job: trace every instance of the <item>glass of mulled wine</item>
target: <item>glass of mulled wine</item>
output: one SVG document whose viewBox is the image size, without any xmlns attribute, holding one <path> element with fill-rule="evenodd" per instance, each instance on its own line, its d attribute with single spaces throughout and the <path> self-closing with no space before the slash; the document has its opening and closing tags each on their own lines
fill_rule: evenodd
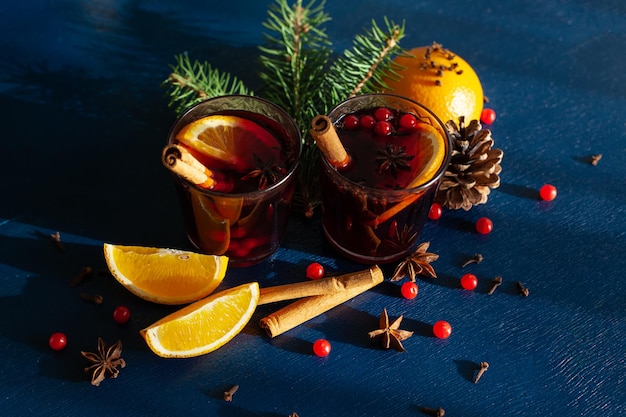
<svg viewBox="0 0 626 417">
<path fill-rule="evenodd" d="M 450 160 L 451 141 L 445 126 L 431 111 L 418 103 L 403 97 L 387 94 L 366 94 L 351 98 L 338 105 L 328 113 L 328 117 L 349 157 L 349 162 L 341 166 L 331 163 L 322 153 L 321 160 L 322 219 L 324 233 L 333 247 L 346 257 L 355 261 L 368 264 L 382 264 L 396 261 L 412 253 L 418 245 L 418 239 L 441 179 Z"/>
<path fill-rule="evenodd" d="M 167 146 L 163 155 L 163 163 L 171 169 L 174 165 L 185 169 L 172 169 L 175 185 L 179 195 L 189 241 L 203 253 L 228 256 L 230 265 L 240 267 L 256 264 L 275 252 L 286 232 L 289 211 L 296 184 L 296 171 L 302 146 L 300 131 L 290 116 L 282 109 L 269 101 L 251 96 L 230 95 L 209 99 L 192 107 L 179 117 L 170 132 Z"/>
</svg>

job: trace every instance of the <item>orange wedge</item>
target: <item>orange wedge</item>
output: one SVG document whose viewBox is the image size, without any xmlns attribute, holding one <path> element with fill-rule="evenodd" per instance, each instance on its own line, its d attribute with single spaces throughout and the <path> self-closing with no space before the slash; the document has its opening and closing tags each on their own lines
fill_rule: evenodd
<svg viewBox="0 0 626 417">
<path fill-rule="evenodd" d="M 105 259 L 112 274 L 123 286 L 136 295 L 146 300 L 162 304 L 182 304 L 192 302 L 205 297 L 215 290 L 222 281 L 226 272 L 228 261 L 227 257 L 200 254 L 182 250 L 135 246 L 123 246 L 104 243 L 104 250 Z"/>
<path fill-rule="evenodd" d="M 407 188 L 413 188 L 423 184 L 432 179 L 441 166 L 446 156 L 446 148 L 444 140 L 441 133 L 437 131 L 434 127 L 421 122 L 419 126 L 422 131 L 417 146 L 417 154 L 415 159 L 422 162 L 414 170 L 414 178 Z"/>
<path fill-rule="evenodd" d="M 158 321 L 140 332 L 153 352 L 162 357 L 173 358 L 182 358 L 199 356 L 213 351 L 224 345 L 239 333 L 249 321 L 257 306 L 260 293 L 258 283 L 253 282 L 219 292 L 186 307 Z"/>
<path fill-rule="evenodd" d="M 255 154 L 261 161 L 267 161 L 272 159 L 276 152 L 271 149 L 281 149 L 280 143 L 270 132 L 251 120 L 231 115 L 210 115 L 194 121 L 184 126 L 176 136 L 177 140 L 208 159 L 203 161 L 209 168 L 214 168 L 216 161 L 224 163 L 233 167 L 237 170 L 253 169 L 255 165 Z"/>
</svg>

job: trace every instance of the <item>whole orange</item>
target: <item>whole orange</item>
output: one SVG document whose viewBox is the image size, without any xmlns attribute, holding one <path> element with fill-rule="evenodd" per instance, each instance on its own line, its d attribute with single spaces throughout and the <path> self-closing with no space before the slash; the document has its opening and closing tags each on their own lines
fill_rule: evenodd
<svg viewBox="0 0 626 417">
<path fill-rule="evenodd" d="M 450 120 L 458 121 L 459 116 L 464 116 L 466 123 L 474 119 L 479 120 L 483 107 L 484 99 L 482 86 L 476 73 L 470 65 L 460 57 L 436 42 L 432 45 L 414 48 L 407 52 L 409 56 L 401 55 L 395 58 L 394 62 L 403 67 L 397 71 L 400 77 L 396 80 L 389 78 L 383 79 L 389 88 L 385 92 L 390 92 L 413 99 L 428 108 L 440 118 L 444 123 Z"/>
</svg>

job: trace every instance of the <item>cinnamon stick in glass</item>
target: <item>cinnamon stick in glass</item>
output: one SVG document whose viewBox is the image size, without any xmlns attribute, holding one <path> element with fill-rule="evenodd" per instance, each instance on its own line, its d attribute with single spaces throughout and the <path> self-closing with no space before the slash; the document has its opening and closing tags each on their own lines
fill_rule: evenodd
<svg viewBox="0 0 626 417">
<path fill-rule="evenodd" d="M 188 181 L 203 188 L 211 189 L 216 185 L 212 172 L 199 161 L 187 150 L 183 147 L 172 143 L 164 148 L 162 154 L 162 162 L 166 168 Z"/>
<path fill-rule="evenodd" d="M 331 164 L 338 168 L 345 168 L 350 162 L 350 158 L 339 138 L 330 118 L 324 115 L 319 115 L 313 118 L 311 125 L 310 133 L 320 150 Z"/>
<path fill-rule="evenodd" d="M 352 286 L 349 289 L 337 291 L 330 294 L 311 296 L 301 299 L 265 317 L 260 320 L 260 326 L 266 330 L 267 334 L 271 337 L 275 337 L 349 300 L 381 283 L 384 279 L 382 272 L 378 266 L 374 266 L 369 269 L 351 274 L 357 280 L 362 283 Z"/>
</svg>

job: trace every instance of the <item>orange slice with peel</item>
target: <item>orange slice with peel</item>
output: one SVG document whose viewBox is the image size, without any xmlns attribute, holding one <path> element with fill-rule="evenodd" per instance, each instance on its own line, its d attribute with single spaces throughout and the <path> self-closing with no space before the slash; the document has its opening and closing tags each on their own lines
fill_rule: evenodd
<svg viewBox="0 0 626 417">
<path fill-rule="evenodd" d="M 260 293 L 258 283 L 252 282 L 216 293 L 204 299 L 183 308 L 163 318 L 140 332 L 153 352 L 162 357 L 175 358 L 195 357 L 214 351 L 225 344 L 237 335 L 249 321 L 257 306 Z"/>
<path fill-rule="evenodd" d="M 271 160 L 275 154 L 275 149 L 281 149 L 279 141 L 267 130 L 255 122 L 241 117 L 230 115 L 209 115 L 194 121 L 184 126 L 176 135 L 176 140 L 196 151 L 199 155 L 210 159 L 201 158 L 208 168 L 214 168 L 215 162 L 220 162 L 232 167 L 237 170 L 247 170 L 255 168 L 255 155 L 262 161 Z"/>
<path fill-rule="evenodd" d="M 182 304 L 192 302 L 205 297 L 215 290 L 222 281 L 226 273 L 228 258 L 224 256 L 206 255 L 182 250 L 135 246 L 124 246 L 105 243 L 104 248 L 105 259 L 111 273 L 123 286 L 136 295 L 146 300 L 162 304 Z"/>
<path fill-rule="evenodd" d="M 446 155 L 446 146 L 442 134 L 433 127 L 425 123 L 419 123 L 419 127 L 421 132 L 417 145 L 416 155 L 415 159 L 419 161 L 419 165 L 413 170 L 415 177 L 406 188 L 413 188 L 421 185 L 427 182 L 433 178 L 441 166 L 445 159 Z"/>
</svg>

